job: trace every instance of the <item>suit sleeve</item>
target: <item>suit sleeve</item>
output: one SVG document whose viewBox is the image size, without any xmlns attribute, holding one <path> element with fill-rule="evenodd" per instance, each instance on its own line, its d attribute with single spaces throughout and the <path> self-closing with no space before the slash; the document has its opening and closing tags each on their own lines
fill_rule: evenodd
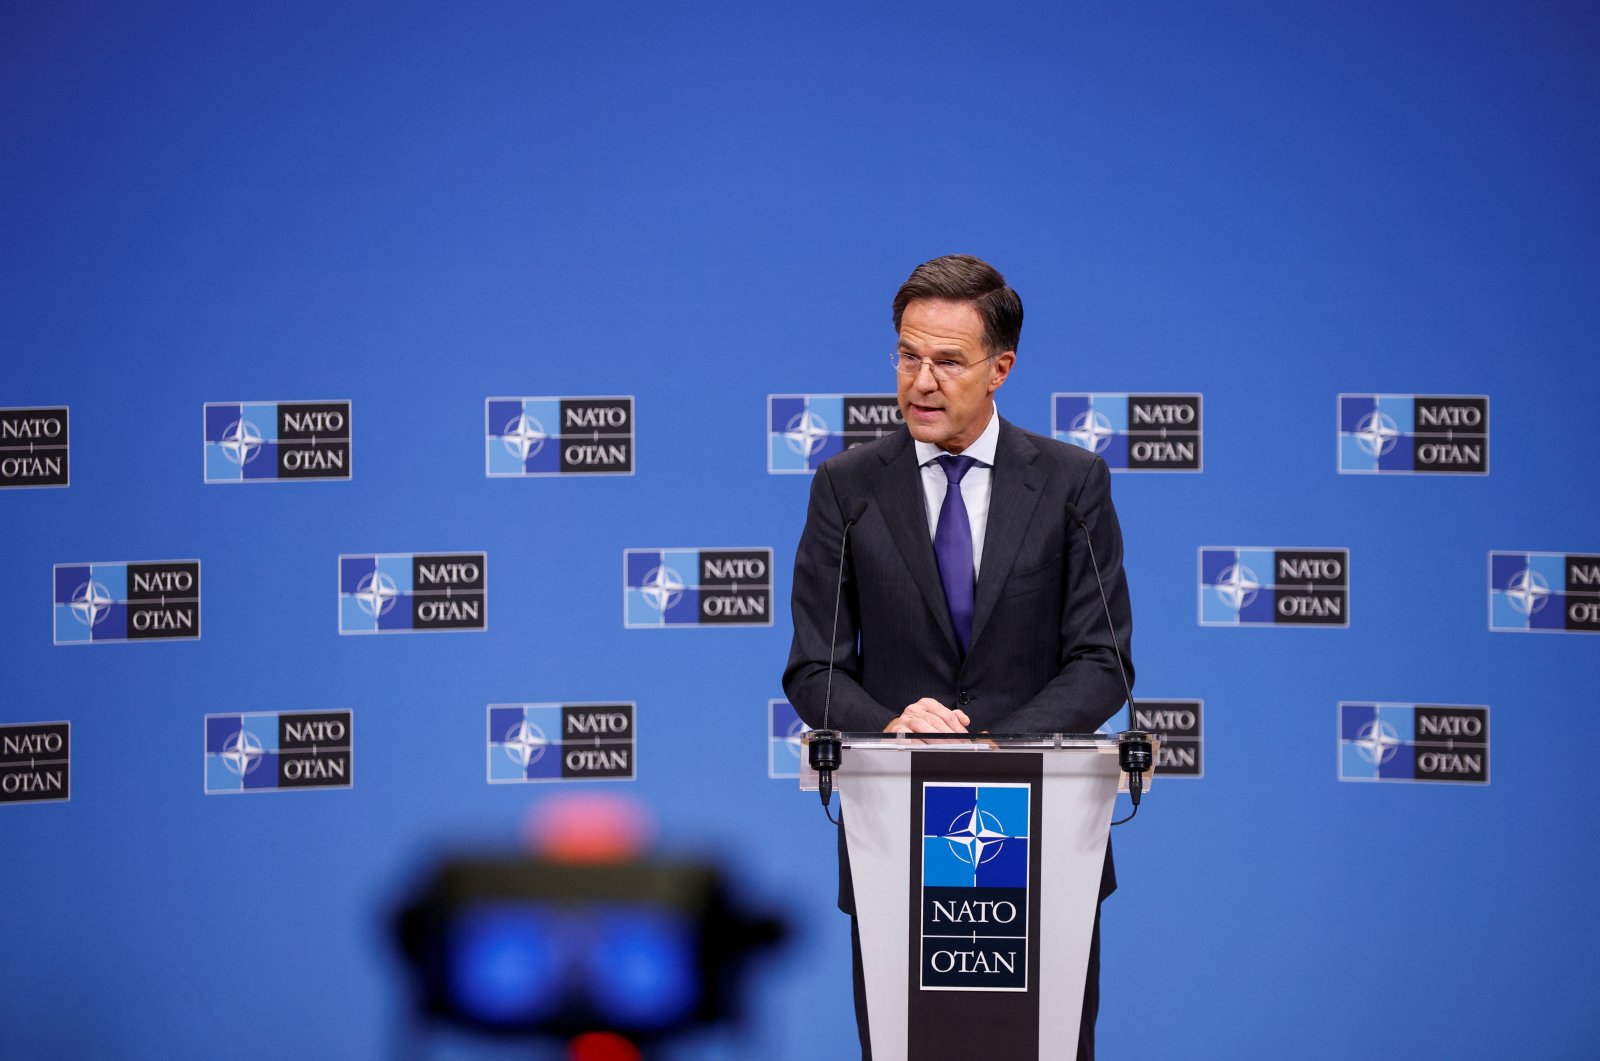
<svg viewBox="0 0 1600 1061">
<path fill-rule="evenodd" d="M 862 688 L 858 641 L 860 610 L 853 560 L 846 550 L 842 588 L 839 597 L 837 636 L 833 636 L 834 608 L 847 503 L 840 497 L 826 464 L 813 477 L 806 521 L 796 553 L 791 600 L 793 635 L 790 656 L 782 679 L 785 692 L 800 718 L 815 729 L 823 725 L 826 702 L 828 727 L 845 731 L 878 731 L 897 714 L 880 705 Z M 830 699 L 828 691 L 828 667 L 830 643 L 836 652 Z"/>
<path fill-rule="evenodd" d="M 1131 606 L 1123 566 L 1123 545 L 1120 527 L 1110 496 L 1110 475 L 1105 463 L 1097 458 L 1090 467 L 1072 501 L 1084 518 L 1106 591 L 1103 604 L 1082 529 L 1065 517 L 1065 586 L 1058 641 L 1058 674 L 1025 703 L 992 728 L 997 732 L 1092 732 L 1111 718 L 1126 700 L 1117 654 L 1108 630 L 1106 606 L 1122 648 L 1128 684 L 1132 685 L 1134 673 L 1131 658 Z"/>
</svg>

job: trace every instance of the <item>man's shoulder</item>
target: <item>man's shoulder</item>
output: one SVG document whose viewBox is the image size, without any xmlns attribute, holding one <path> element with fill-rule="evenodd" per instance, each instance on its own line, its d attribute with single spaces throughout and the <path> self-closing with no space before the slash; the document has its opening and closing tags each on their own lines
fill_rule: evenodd
<svg viewBox="0 0 1600 1061">
<path fill-rule="evenodd" d="M 848 478 L 869 474 L 894 460 L 910 445 L 909 433 L 903 426 L 896 430 L 873 440 L 853 446 L 827 459 L 821 466 L 830 476 Z"/>
<path fill-rule="evenodd" d="M 1075 445 L 1029 431 L 1003 419 L 1001 420 L 1002 444 L 1009 444 L 1014 451 L 1026 456 L 1034 456 L 1056 467 L 1083 474 L 1103 459 L 1099 455 Z"/>
</svg>

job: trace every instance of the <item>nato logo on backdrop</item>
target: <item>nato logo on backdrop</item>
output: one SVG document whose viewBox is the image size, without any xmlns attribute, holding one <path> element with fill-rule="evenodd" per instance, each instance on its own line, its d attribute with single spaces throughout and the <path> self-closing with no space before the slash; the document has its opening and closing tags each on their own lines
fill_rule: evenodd
<svg viewBox="0 0 1600 1061">
<path fill-rule="evenodd" d="M 799 717 L 791 703 L 784 699 L 769 699 L 768 704 L 768 720 L 767 734 L 768 774 L 770 778 L 794 779 L 800 776 L 803 751 L 802 736 L 811 729 Z"/>
<path fill-rule="evenodd" d="M 1348 551 L 1344 549 L 1311 549 L 1202 547 L 1199 551 L 1199 621 L 1201 626 L 1348 626 Z"/>
<path fill-rule="evenodd" d="M 340 555 L 339 560 L 339 633 L 351 635 L 486 629 L 487 611 L 486 553 L 412 553 Z"/>
<path fill-rule="evenodd" d="M 1492 551 L 1489 555 L 1489 629 L 1493 631 L 1534 632 L 1577 632 L 1600 633 L 1600 555 L 1505 552 Z"/>
<path fill-rule="evenodd" d="M 352 434 L 350 401 L 306 401 L 302 402 L 244 402 L 206 403 L 203 408 L 204 444 L 204 482 L 224 483 L 307 480 L 347 480 L 351 478 Z"/>
<path fill-rule="evenodd" d="M 1132 711 L 1130 728 L 1155 733 L 1160 737 L 1155 772 L 1160 777 L 1203 777 L 1203 700 L 1167 700 L 1141 697 Z"/>
<path fill-rule="evenodd" d="M 927 781 L 922 784 L 921 990 L 986 990 L 1019 992 L 1027 990 L 1031 785 L 998 783 L 973 784 Z"/>
<path fill-rule="evenodd" d="M 0 408 L 0 488 L 51 487 L 68 486 L 70 482 L 69 409 L 64 407 Z"/>
<path fill-rule="evenodd" d="M 1339 467 L 1340 474 L 1489 474 L 1489 420 L 1488 397 L 1479 396 L 1364 394 L 1342 394 L 1338 395 Z"/>
<path fill-rule="evenodd" d="M 1487 784 L 1489 780 L 1489 723 L 1487 707 L 1370 702 L 1341 702 L 1338 706 L 1339 730 L 1339 781 L 1401 781 Z"/>
<path fill-rule="evenodd" d="M 487 779 L 489 783 L 518 783 L 596 780 L 633 780 L 636 775 L 635 703 L 536 703 L 492 704 L 487 707 Z"/>
<path fill-rule="evenodd" d="M 845 450 L 893 432 L 905 422 L 894 394 L 862 395 L 818 394 L 812 395 L 768 394 L 767 434 L 768 470 L 771 474 L 812 473 L 825 460 Z"/>
<path fill-rule="evenodd" d="M 635 467 L 635 429 L 633 396 L 590 397 L 506 397 L 486 399 L 485 471 L 488 477 L 535 477 L 565 475 L 632 475 Z"/>
<path fill-rule="evenodd" d="M 349 788 L 353 786 L 353 712 L 346 710 L 325 711 L 229 713 L 205 715 L 205 794 L 220 794 L 318 788 Z"/>
<path fill-rule="evenodd" d="M 57 802 L 70 800 L 70 722 L 0 724 L 0 803 Z"/>
<path fill-rule="evenodd" d="M 1052 436 L 1100 455 L 1112 471 L 1137 471 L 1200 472 L 1203 467 L 1202 395 L 1196 394 L 1057 393 L 1052 395 Z"/>
<path fill-rule="evenodd" d="M 56 645 L 135 642 L 200 638 L 200 561 L 175 561 L 54 564 L 54 641 Z"/>
<path fill-rule="evenodd" d="M 710 626 L 772 626 L 771 548 L 739 549 L 627 549 L 624 553 L 624 608 L 625 628 L 644 628 Z"/>
</svg>

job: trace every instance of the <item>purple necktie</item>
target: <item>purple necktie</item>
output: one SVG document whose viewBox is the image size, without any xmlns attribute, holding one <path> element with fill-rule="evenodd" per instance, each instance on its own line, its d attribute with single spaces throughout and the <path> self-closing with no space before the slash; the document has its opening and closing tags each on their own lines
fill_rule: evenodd
<svg viewBox="0 0 1600 1061">
<path fill-rule="evenodd" d="M 936 557 L 954 630 L 963 653 L 969 645 L 974 605 L 974 567 L 972 535 L 967 510 L 960 491 L 961 480 L 976 462 L 975 458 L 945 454 L 936 458 L 946 474 L 948 486 L 938 518 L 934 542 Z"/>
</svg>

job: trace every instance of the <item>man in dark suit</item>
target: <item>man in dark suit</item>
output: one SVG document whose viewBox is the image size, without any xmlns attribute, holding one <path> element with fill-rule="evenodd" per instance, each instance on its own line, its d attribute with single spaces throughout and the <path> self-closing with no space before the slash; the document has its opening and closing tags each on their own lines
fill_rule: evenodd
<svg viewBox="0 0 1600 1061">
<path fill-rule="evenodd" d="M 1070 502 L 1088 524 L 1119 640 L 1128 647 L 1132 613 L 1122 567 L 1122 542 L 1105 463 L 1090 452 L 1024 431 L 999 418 L 993 396 L 1014 367 L 1023 314 L 1021 300 L 992 266 L 968 255 L 951 255 L 919 265 L 895 296 L 897 399 L 907 427 L 825 461 L 813 479 L 805 528 L 797 550 L 792 592 L 793 641 L 783 686 L 801 718 L 813 727 L 822 726 L 830 647 L 837 652 L 827 725 L 845 731 L 1040 733 L 1092 731 L 1111 717 L 1126 698 L 1083 532 L 1065 513 Z M 857 1018 L 864 1058 L 870 1055 L 854 902 L 840 829 L 840 908 L 851 915 Z M 1096 915 L 1077 1056 L 1091 1059 L 1098 994 L 1099 919 Z M 836 642 L 830 646 L 844 520 L 864 501 L 867 507 L 850 532 Z M 1108 847 L 1100 898 L 1116 887 Z"/>
</svg>

